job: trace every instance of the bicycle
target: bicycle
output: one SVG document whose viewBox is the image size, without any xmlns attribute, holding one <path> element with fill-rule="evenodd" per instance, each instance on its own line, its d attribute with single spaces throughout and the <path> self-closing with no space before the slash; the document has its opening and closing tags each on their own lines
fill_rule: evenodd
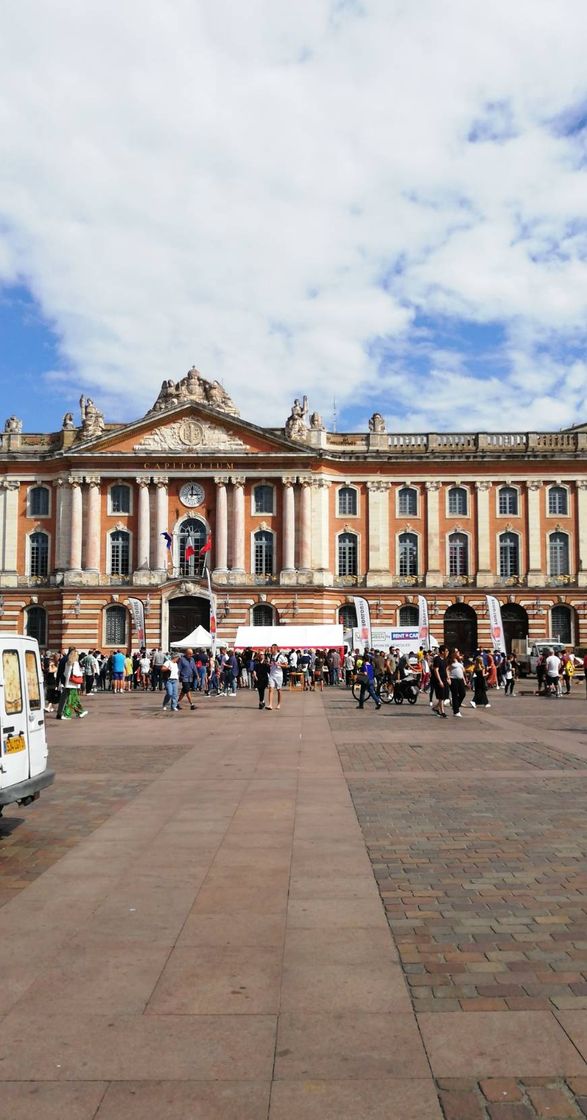
<svg viewBox="0 0 587 1120">
<path fill-rule="evenodd" d="M 393 698 L 393 685 L 383 678 L 375 679 L 375 691 L 380 701 L 385 704 L 391 703 Z M 359 682 L 354 677 L 352 685 L 352 693 L 353 697 L 357 702 L 360 700 L 361 686 Z M 371 698 L 369 693 L 365 691 L 364 698 L 365 702 Z"/>
</svg>

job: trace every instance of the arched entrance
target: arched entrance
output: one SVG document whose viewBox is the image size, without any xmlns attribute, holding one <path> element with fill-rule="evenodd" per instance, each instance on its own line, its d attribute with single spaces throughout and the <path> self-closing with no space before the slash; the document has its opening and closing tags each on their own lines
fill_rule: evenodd
<svg viewBox="0 0 587 1120">
<path fill-rule="evenodd" d="M 478 648 L 477 627 L 477 616 L 475 610 L 466 603 L 457 603 L 452 605 L 446 610 L 444 618 L 444 644 L 450 648 L 456 647 L 467 656 L 473 655 Z"/>
<path fill-rule="evenodd" d="M 200 625 L 209 631 L 210 617 L 210 604 L 208 598 L 196 596 L 183 596 L 170 599 L 168 604 L 169 616 L 169 635 L 168 642 L 170 646 L 175 642 L 181 641 Z"/>
<path fill-rule="evenodd" d="M 512 653 L 512 640 L 526 640 L 529 630 L 529 622 L 527 612 L 521 605 L 514 603 L 506 603 L 501 609 L 504 633 L 505 648 L 507 653 Z"/>
</svg>

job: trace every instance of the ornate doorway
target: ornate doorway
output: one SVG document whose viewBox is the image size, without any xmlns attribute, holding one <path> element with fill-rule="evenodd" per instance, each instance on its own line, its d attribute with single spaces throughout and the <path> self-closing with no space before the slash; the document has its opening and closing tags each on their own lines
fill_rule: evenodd
<svg viewBox="0 0 587 1120">
<path fill-rule="evenodd" d="M 472 656 L 478 648 L 477 625 L 477 616 L 475 610 L 466 603 L 457 603 L 452 605 L 446 610 L 444 620 L 444 644 L 451 648 L 456 647 L 465 655 Z"/>
<path fill-rule="evenodd" d="M 208 631 L 210 622 L 210 604 L 208 598 L 195 596 L 182 596 L 170 599 L 168 604 L 169 616 L 169 633 L 168 644 L 170 645 L 185 638 L 200 624 Z"/>
<path fill-rule="evenodd" d="M 513 640 L 525 640 L 528 635 L 529 627 L 528 616 L 526 610 L 518 604 L 512 603 L 507 603 L 501 609 L 504 633 L 505 648 L 507 653 L 511 653 Z"/>
</svg>

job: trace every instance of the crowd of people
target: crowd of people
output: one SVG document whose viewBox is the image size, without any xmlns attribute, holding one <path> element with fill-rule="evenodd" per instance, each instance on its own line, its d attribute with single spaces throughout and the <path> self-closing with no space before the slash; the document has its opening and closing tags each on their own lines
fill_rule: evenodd
<svg viewBox="0 0 587 1120">
<path fill-rule="evenodd" d="M 119 649 L 107 654 L 94 650 L 80 652 L 72 648 L 60 654 L 46 653 L 44 660 L 46 711 L 60 719 L 83 718 L 87 713 L 81 699 L 97 692 L 110 692 L 117 696 L 149 691 L 163 693 L 162 708 L 166 713 L 195 708 L 196 695 L 235 698 L 239 689 L 256 689 L 260 710 L 280 709 L 283 688 L 291 681 L 304 691 L 359 685 L 358 708 L 362 709 L 369 696 L 380 709 L 382 684 L 390 695 L 407 678 L 417 682 L 418 691 L 428 694 L 433 713 L 446 718 L 445 705 L 450 701 L 454 717 L 462 718 L 461 710 L 468 690 L 472 690 L 471 708 L 491 708 L 487 691 L 502 688 L 506 696 L 514 696 L 520 668 L 515 653 L 505 655 L 498 651 L 478 650 L 474 657 L 464 657 L 458 649 L 442 646 L 430 653 L 422 648 L 405 654 L 398 647 L 383 651 L 293 649 L 287 652 L 274 645 L 268 650 L 236 650 L 222 646 L 214 656 L 207 649 L 187 649 L 180 652 L 142 649 L 131 654 Z M 551 649 L 540 658 L 537 668 L 537 695 L 559 696 L 570 694 L 576 659 L 569 652 L 559 656 Z"/>
</svg>

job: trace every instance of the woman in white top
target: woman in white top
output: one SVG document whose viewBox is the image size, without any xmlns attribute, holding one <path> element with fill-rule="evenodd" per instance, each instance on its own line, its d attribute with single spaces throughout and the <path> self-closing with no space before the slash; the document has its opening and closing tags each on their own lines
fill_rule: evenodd
<svg viewBox="0 0 587 1120">
<path fill-rule="evenodd" d="M 178 661 L 178 657 L 168 657 L 162 668 L 165 675 L 165 695 L 162 706 L 164 711 L 177 711 L 178 707 L 179 674 Z"/>
<path fill-rule="evenodd" d="M 449 660 L 449 675 L 452 709 L 453 715 L 458 718 L 462 718 L 462 714 L 460 708 L 465 698 L 466 694 L 465 674 L 461 656 L 459 650 L 455 648 L 451 653 Z"/>
<path fill-rule="evenodd" d="M 87 716 L 87 711 L 83 708 L 80 698 L 80 692 L 83 681 L 83 673 L 78 658 L 78 653 L 77 649 L 71 649 L 65 666 L 64 679 L 64 686 L 66 697 L 61 719 L 70 720 L 74 714 L 80 718 Z"/>
<path fill-rule="evenodd" d="M 278 647 L 274 644 L 271 648 L 269 674 L 268 680 L 270 701 L 266 706 L 266 710 L 272 710 L 272 704 L 273 690 L 277 691 L 277 711 L 280 707 L 281 697 L 281 692 L 283 685 L 283 670 L 288 664 L 288 660 L 285 654 L 279 652 Z"/>
</svg>

